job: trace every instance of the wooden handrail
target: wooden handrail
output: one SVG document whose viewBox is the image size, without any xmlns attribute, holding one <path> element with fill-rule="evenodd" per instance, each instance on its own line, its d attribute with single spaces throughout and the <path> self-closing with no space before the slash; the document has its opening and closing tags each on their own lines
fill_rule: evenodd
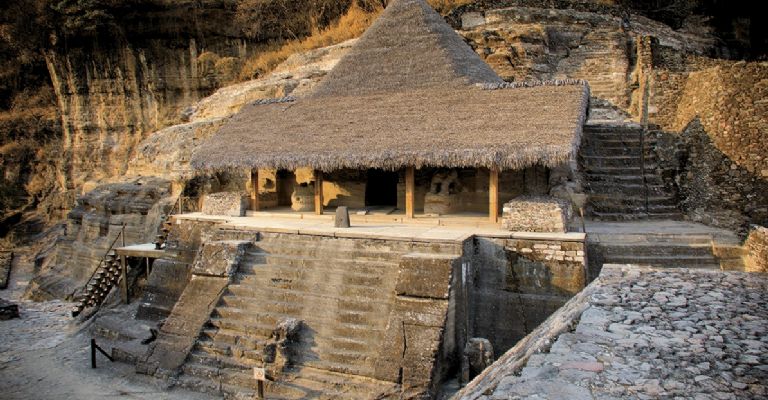
<svg viewBox="0 0 768 400">
<path fill-rule="evenodd" d="M 120 230 L 104 254 L 96 268 L 93 271 L 91 275 L 87 281 L 83 290 L 83 291 L 87 290 L 87 286 L 91 281 L 100 268 L 106 260 L 106 258 L 113 249 L 118 239 L 123 238 L 122 244 L 125 246 L 125 223 L 123 223 Z"/>
</svg>

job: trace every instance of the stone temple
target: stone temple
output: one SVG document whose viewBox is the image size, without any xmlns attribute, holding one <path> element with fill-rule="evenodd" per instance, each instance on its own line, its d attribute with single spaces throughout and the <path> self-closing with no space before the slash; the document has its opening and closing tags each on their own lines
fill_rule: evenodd
<svg viewBox="0 0 768 400">
<path fill-rule="evenodd" d="M 254 100 L 196 142 L 189 154 L 187 176 L 173 184 L 146 176 L 130 184 L 113 184 L 80 199 L 55 258 L 75 264 L 89 230 L 111 243 L 95 271 L 84 272 L 72 316 L 93 322 L 92 332 L 111 347 L 113 357 L 167 383 L 228 398 L 333 399 L 673 398 L 688 396 L 693 381 L 706 389 L 708 398 L 765 398 L 766 342 L 759 330 L 766 327 L 765 279 L 727 270 L 765 269 L 766 231 L 754 226 L 745 246 L 733 232 L 684 221 L 668 160 L 676 151 L 661 151 L 666 139 L 650 122 L 649 87 L 655 60 L 670 54 L 652 54 L 658 43 L 646 34 L 631 39 L 638 93 L 620 105 L 592 63 L 583 60 L 576 74 L 538 79 L 502 79 L 480 55 L 491 47 L 474 49 L 423 0 L 393 0 L 368 30 L 314 88 L 304 95 Z M 141 221 L 108 236 L 109 227 L 93 229 L 94 211 L 108 202 L 113 209 L 133 207 Z M 32 284 L 64 292 L 72 283 L 55 273 Z M 236 180 L 213 190 L 198 182 L 212 176 Z M 728 374 L 728 392 L 707 371 L 720 369 Z M 164 219 L 153 243 L 136 241 L 159 222 Z M 462 21 L 467 26 L 493 18 L 466 12 Z M 555 17 L 525 6 L 522 10 L 544 20 Z M 156 202 L 173 194 L 171 205 Z M 334 226 L 334 217 L 351 223 Z M 673 273 L 655 267 L 676 266 Z M 193 188 L 198 196 L 184 201 Z"/>
</svg>

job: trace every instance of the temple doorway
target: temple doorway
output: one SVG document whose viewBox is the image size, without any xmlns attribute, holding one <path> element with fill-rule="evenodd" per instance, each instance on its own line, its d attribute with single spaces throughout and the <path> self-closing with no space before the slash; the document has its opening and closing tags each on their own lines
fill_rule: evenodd
<svg viewBox="0 0 768 400">
<path fill-rule="evenodd" d="M 367 172 L 367 182 L 365 192 L 365 206 L 386 206 L 397 207 L 397 188 L 399 177 L 398 173 L 393 171 L 387 171 L 379 169 L 369 169 Z"/>
</svg>

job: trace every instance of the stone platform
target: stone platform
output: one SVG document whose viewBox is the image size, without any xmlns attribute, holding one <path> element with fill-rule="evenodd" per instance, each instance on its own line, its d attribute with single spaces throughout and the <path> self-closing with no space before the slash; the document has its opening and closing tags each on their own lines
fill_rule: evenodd
<svg viewBox="0 0 768 400">
<path fill-rule="evenodd" d="M 577 232 L 559 233 L 513 232 L 503 229 L 497 224 L 487 224 L 487 218 L 481 218 L 471 215 L 462 215 L 438 217 L 418 217 L 412 220 L 396 215 L 370 215 L 364 216 L 350 215 L 352 227 L 348 228 L 334 228 L 334 213 L 328 212 L 323 215 L 304 213 L 276 212 L 250 212 L 244 217 L 211 216 L 200 213 L 179 214 L 174 217 L 179 220 L 214 222 L 223 227 L 242 229 L 255 229 L 263 232 L 300 234 L 346 238 L 359 238 L 392 240 L 461 242 L 472 236 L 495 238 L 539 240 L 585 241 L 585 234 Z"/>
<path fill-rule="evenodd" d="M 530 336 L 543 339 L 551 332 L 552 347 L 516 346 L 456 397 L 463 399 L 618 399 L 629 398 L 652 399 L 768 399 L 768 338 L 764 335 L 768 326 L 768 275 L 700 270 L 665 270 L 623 265 L 605 265 L 599 278 Z M 569 320 L 574 329 L 567 329 Z M 572 310 L 585 310 L 577 314 Z"/>
</svg>

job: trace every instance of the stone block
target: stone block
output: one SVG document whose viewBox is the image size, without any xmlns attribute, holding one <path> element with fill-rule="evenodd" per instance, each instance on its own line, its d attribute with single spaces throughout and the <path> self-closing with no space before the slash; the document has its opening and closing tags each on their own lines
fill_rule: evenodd
<svg viewBox="0 0 768 400">
<path fill-rule="evenodd" d="M 430 254 L 408 254 L 403 256 L 400 262 L 398 279 L 396 289 L 396 295 L 440 299 L 448 299 L 452 272 L 454 263 L 458 260 L 452 256 L 447 257 Z"/>
<path fill-rule="evenodd" d="M 427 193 L 424 198 L 424 212 L 427 214 L 432 214 L 443 215 L 457 212 L 460 208 L 460 203 L 459 196 L 455 194 L 441 194 Z"/>
<path fill-rule="evenodd" d="M 569 203 L 564 200 L 546 196 L 520 196 L 505 204 L 503 208 L 502 227 L 511 231 L 540 232 L 566 232 L 568 223 L 571 218 L 571 207 Z"/>
<path fill-rule="evenodd" d="M 0 252 L 0 289 L 4 289 L 7 287 L 8 281 L 10 274 L 13 257 L 13 252 Z"/>
<path fill-rule="evenodd" d="M 206 195 L 203 202 L 202 213 L 208 215 L 233 216 L 237 217 L 241 216 L 245 216 L 245 212 L 248 206 L 248 195 L 242 192 L 219 192 Z"/>
<path fill-rule="evenodd" d="M 482 13 L 478 12 L 467 12 L 461 15 L 461 22 L 463 30 L 468 30 L 484 24 L 486 23 L 485 18 Z"/>
<path fill-rule="evenodd" d="M 202 275 L 224 277 L 232 276 L 236 271 L 241 260 L 252 243 L 245 241 L 236 241 L 214 241 L 204 243 L 193 265 L 192 272 L 196 275 Z"/>
<path fill-rule="evenodd" d="M 746 260 L 746 270 L 750 272 L 768 272 L 768 228 L 766 228 L 761 226 L 753 225 L 744 246 L 748 253 Z"/>
</svg>

